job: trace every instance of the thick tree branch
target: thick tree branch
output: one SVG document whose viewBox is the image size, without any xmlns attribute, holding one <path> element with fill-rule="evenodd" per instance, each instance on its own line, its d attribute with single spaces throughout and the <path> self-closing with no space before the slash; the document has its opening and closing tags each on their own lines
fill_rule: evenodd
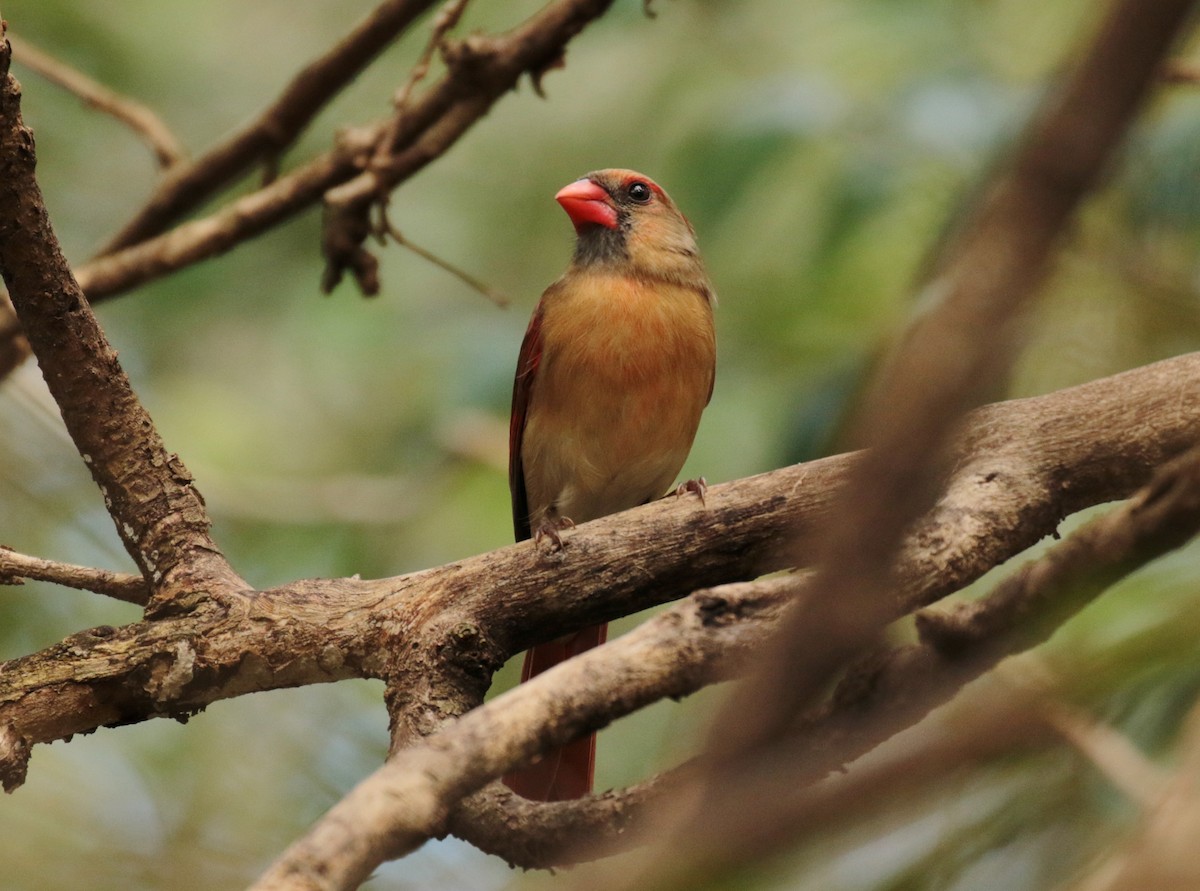
<svg viewBox="0 0 1200 891">
<path fill-rule="evenodd" d="M 160 606 L 196 591 L 242 585 L 209 538 L 210 523 L 201 498 L 180 458 L 166 451 L 150 419 L 139 402 L 72 274 L 52 231 L 34 174 L 35 160 L 33 137 L 20 118 L 20 89 L 8 71 L 12 47 L 0 33 L 0 273 L 72 439 L 103 494 L 121 538 L 148 583 L 161 592 Z"/>
<path fill-rule="evenodd" d="M 759 643 L 783 604 L 777 587 L 749 586 L 721 594 L 700 592 L 610 644 L 569 661 L 474 710 L 419 745 L 402 750 L 331 809 L 303 839 L 293 845 L 253 887 L 259 891 L 342 891 L 355 888 L 384 860 L 401 856 L 443 831 L 451 812 L 462 798 L 508 770 L 528 763 L 536 754 L 664 697 L 685 695 L 726 674 L 730 659 Z"/>
<path fill-rule="evenodd" d="M 1200 531 L 1200 450 L 1199 446 L 1168 464 L 1128 502 L 1088 525 L 998 585 L 989 596 L 942 613 L 917 614 L 924 641 L 920 645 L 898 648 L 853 668 L 824 712 L 793 726 L 786 746 L 728 778 L 746 792 L 745 802 L 728 810 L 720 832 L 697 834 L 686 858 L 663 858 L 651 853 L 639 874 L 642 887 L 692 889 L 724 886 L 721 877 L 755 860 L 798 833 L 814 831 L 813 815 L 832 804 L 828 791 L 840 784 L 812 787 L 812 783 L 912 725 L 1005 657 L 1040 644 L 1080 609 L 1130 573 L 1187 542 Z M 1034 711 L 1020 721 L 1026 725 L 1045 720 Z M 661 833 L 662 826 L 650 824 L 649 833 Z M 814 627 L 810 641 L 825 632 Z M 811 787 L 810 802 L 800 790 Z"/>
<path fill-rule="evenodd" d="M 157 114 L 140 102 L 119 94 L 41 50 L 22 38 L 13 48 L 14 60 L 80 98 L 85 104 L 111 116 L 126 125 L 150 147 L 160 165 L 167 167 L 182 162 L 187 155 L 179 141 Z"/>
<path fill-rule="evenodd" d="M 1123 505 L 1093 521 L 1003 581 L 986 597 L 942 611 L 926 610 L 915 614 L 922 642 L 878 652 L 852 667 L 827 705 L 797 724 L 795 731 L 804 744 L 793 747 L 793 777 L 816 778 L 837 769 L 925 716 L 1007 655 L 1037 646 L 1081 609 L 1120 580 L 1165 553 L 1182 546 L 1200 531 L 1200 449 L 1195 448 L 1162 467 L 1152 480 Z"/>
<path fill-rule="evenodd" d="M 682 696 L 735 671 L 739 661 L 774 630 L 793 585 L 783 578 L 701 592 L 621 639 L 543 675 L 459 719 L 418 746 L 403 751 L 327 815 L 307 836 L 290 850 L 256 888 L 352 888 L 383 859 L 401 855 L 442 831 L 461 795 L 489 779 L 529 761 L 531 754 L 597 729 L 615 717 L 663 698 Z M 897 715 L 894 703 L 926 698 L 920 715 L 909 707 L 903 722 L 891 721 L 877 741 L 892 736 L 1005 655 L 1033 646 L 1114 581 L 1180 544 L 1200 529 L 1200 448 L 1167 466 L 1125 506 L 1089 525 L 1002 585 L 979 605 L 959 609 L 972 615 L 964 622 L 940 622 L 937 640 L 927 644 L 939 662 L 911 684 L 878 688 L 868 716 Z M 499 808 L 508 811 L 509 857 L 557 855 L 559 864 L 575 860 L 562 849 L 600 814 L 619 818 L 599 836 L 587 835 L 586 857 L 609 852 L 618 836 L 633 841 L 631 815 L 616 796 L 533 809 L 530 816 L 508 808 L 500 792 Z M 686 872 L 671 877 L 672 887 L 693 888 L 744 859 L 746 850 L 758 852 L 763 825 L 771 836 L 780 835 L 795 812 L 797 797 L 761 796 L 757 808 L 737 810 L 756 816 L 743 836 L 730 831 L 695 848 Z M 800 788 L 813 746 L 802 730 L 794 733 L 789 760 L 762 765 L 742 779 L 747 788 Z M 534 832 L 512 832 L 516 816 L 535 821 L 538 810 L 548 811 Z M 649 887 L 664 887 L 665 876 L 651 875 Z M 861 724 L 864 713 L 861 700 L 851 713 Z M 847 751 L 840 739 L 828 751 Z M 545 847 L 530 851 L 530 836 Z M 929 697 L 931 682 L 940 689 Z"/>
<path fill-rule="evenodd" d="M 582 525 L 567 537 L 568 548 L 551 560 L 526 543 L 392 580 L 309 580 L 257 593 L 242 610 L 228 616 L 195 616 L 85 632 L 47 650 L 0 665 L 0 727 L 9 726 L 28 744 L 51 741 L 107 724 L 195 712 L 212 702 L 247 692 L 359 676 L 416 678 L 438 674 L 447 660 L 457 661 L 484 678 L 509 655 L 575 628 L 616 618 L 707 586 L 745 579 L 812 559 L 805 542 L 827 521 L 829 506 L 855 455 L 844 455 L 709 488 L 706 508 L 688 499 L 669 498 L 624 514 Z M 994 405 L 976 414 L 964 435 L 961 468 L 944 503 L 919 535 L 935 545 L 906 571 L 905 604 L 927 603 L 946 592 L 949 575 L 957 588 L 1054 530 L 1065 512 L 1127 496 L 1161 464 L 1200 437 L 1200 354 L 1193 353 L 1047 396 Z M 1005 486 L 993 487 L 991 466 L 1002 469 Z M 973 555 L 986 538 L 986 566 Z"/>
</svg>

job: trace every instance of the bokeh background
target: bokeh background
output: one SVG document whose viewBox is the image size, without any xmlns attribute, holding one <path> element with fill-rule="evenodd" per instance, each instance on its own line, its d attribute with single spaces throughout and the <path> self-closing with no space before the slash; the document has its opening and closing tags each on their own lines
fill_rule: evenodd
<svg viewBox="0 0 1200 891">
<path fill-rule="evenodd" d="M 560 186 L 597 167 L 633 166 L 661 181 L 693 221 L 719 294 L 719 378 L 685 474 L 720 482 L 838 450 L 839 419 L 883 346 L 906 317 L 924 263 L 1097 17 L 1099 3 L 1031 0 L 658 0 L 652 21 L 635 0 L 624 0 L 572 44 L 565 69 L 547 76 L 545 101 L 523 84 L 445 156 L 394 195 L 393 219 L 406 235 L 512 297 L 503 311 L 437 268 L 395 245 L 382 252 L 383 294 L 365 300 L 348 284 L 322 297 L 315 211 L 221 257 L 102 305 L 100 319 L 167 443 L 190 466 L 214 515 L 216 536 L 242 574 L 261 587 L 305 576 L 392 575 L 506 545 L 511 539 L 506 473 L 506 425 L 513 366 L 529 310 L 569 258 L 573 231 L 551 197 Z M 160 720 L 37 748 L 26 786 L 0 800 L 0 889 L 220 889 L 241 887 L 385 755 L 387 726 L 379 685 L 364 682 L 255 695 L 216 704 L 184 725 Z M 1012 396 L 1042 393 L 1200 347 L 1200 87 L 1166 88 L 1129 142 L 1122 165 L 1088 207 L 1027 327 L 1028 345 L 1009 389 Z M 811 841 L 737 886 L 805 889 L 1050 888 L 1135 824 L 1136 812 L 1077 753 L 1064 749 L 989 762 L 918 799 L 885 803 L 873 823 Z M 253 115 L 298 69 L 373 5 L 366 0 L 163 3 L 158 0 L 2 0 L 11 31 L 157 110 L 195 152 Z M 1199 689 L 1200 551 L 1192 547 L 1143 571 L 1083 614 L 1040 652 L 1075 699 L 1164 763 Z M 0 387 L 0 542 L 25 553 L 111 568 L 132 568 L 31 362 Z M 146 198 L 157 177 L 150 153 L 124 129 L 17 66 L 39 151 L 39 175 L 58 234 L 73 261 L 83 262 Z M 0 660 L 29 653 L 89 625 L 135 621 L 137 609 L 92 595 L 32 584 L 0 590 Z M 660 705 L 602 734 L 599 785 L 625 784 L 685 754 L 699 741 L 712 692 L 691 703 Z M 450 839 L 378 872 L 369 889 L 553 887 Z M 422 27 L 387 53 L 316 122 L 284 164 L 328 148 L 335 127 L 379 118 L 426 38 Z M 505 28 L 540 6 L 536 0 L 479 0 L 467 9 L 465 28 Z"/>
</svg>

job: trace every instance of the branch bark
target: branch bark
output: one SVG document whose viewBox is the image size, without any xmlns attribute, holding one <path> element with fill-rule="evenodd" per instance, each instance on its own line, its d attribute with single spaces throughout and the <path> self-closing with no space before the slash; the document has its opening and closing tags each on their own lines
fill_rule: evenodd
<svg viewBox="0 0 1200 891">
<path fill-rule="evenodd" d="M 310 580 L 256 593 L 231 615 L 195 615 L 83 632 L 48 650 L 0 664 L 0 727 L 9 726 L 28 744 L 52 741 L 107 724 L 194 713 L 214 701 L 248 692 L 360 676 L 381 677 L 416 688 L 451 662 L 487 683 L 491 671 L 515 652 L 574 629 L 616 618 L 715 584 L 745 580 L 776 569 L 811 562 L 813 535 L 828 519 L 830 505 L 856 456 L 852 453 L 709 488 L 705 507 L 673 498 L 578 527 L 567 538 L 568 546 L 557 559 L 547 558 L 526 543 L 407 576 L 378 580 Z M 961 467 L 944 501 L 917 534 L 896 614 L 960 587 L 1054 530 L 1067 511 L 1128 496 L 1163 462 L 1200 439 L 1200 354 L 1190 354 L 1050 395 L 991 406 L 974 415 L 962 439 Z M 985 560 L 976 552 L 986 540 Z"/>
<path fill-rule="evenodd" d="M 278 97 L 247 126 L 233 134 L 188 165 L 171 170 L 144 207 L 100 251 L 105 256 L 159 234 L 240 175 L 282 153 L 299 136 L 318 113 L 381 52 L 431 6 L 436 0 L 385 0 L 365 17 L 343 38 L 297 73 Z"/>
<path fill-rule="evenodd" d="M 778 586 L 733 586 L 720 593 L 700 592 L 610 644 L 561 665 L 470 712 L 421 744 L 402 750 L 331 809 L 304 838 L 292 845 L 253 887 L 259 891 L 341 891 L 356 888 L 382 861 L 404 855 L 443 831 L 457 802 L 504 772 L 529 763 L 535 755 L 659 699 L 686 695 L 729 674 L 729 663 L 760 642 L 784 602 Z"/>
<path fill-rule="evenodd" d="M 144 579 L 140 576 L 57 562 L 20 554 L 0 544 L 0 585 L 22 585 L 25 580 L 47 581 L 68 587 L 106 595 L 115 599 L 144 606 L 149 601 L 149 589 Z"/>
<path fill-rule="evenodd" d="M 787 579 L 773 579 L 700 592 L 617 641 L 563 665 L 469 713 L 420 744 L 402 751 L 334 808 L 274 865 L 255 888 L 331 890 L 355 887 L 382 860 L 402 855 L 444 831 L 457 801 L 489 780 L 527 763 L 534 754 L 600 728 L 614 718 L 662 698 L 686 695 L 709 683 L 736 675 L 740 663 L 774 631 L 795 584 Z M 873 742 L 887 740 L 1004 656 L 1033 646 L 1121 577 L 1185 542 L 1200 529 L 1200 448 L 1166 465 L 1129 503 L 1085 528 L 1004 583 L 978 605 L 965 606 L 936 624 L 927 616 L 925 645 L 904 649 L 893 663 L 908 672 L 901 683 L 879 683 L 870 702 L 850 702 L 844 713 L 860 723 L 887 721 Z M 795 791 L 812 782 L 812 751 L 846 751 L 802 727 L 792 733 L 790 758 L 759 765 L 739 780 L 757 791 L 758 809 L 742 812 L 747 824 L 694 850 L 685 867 L 668 864 L 666 874 L 651 873 L 649 887 L 701 888 L 719 872 L 762 850 L 763 837 L 786 836 L 799 807 L 806 827 L 813 811 Z M 543 856 L 549 851 L 559 860 L 520 861 L 522 865 L 559 865 L 611 853 L 614 846 L 631 844 L 643 829 L 612 795 L 551 808 L 553 817 L 536 832 Z M 509 853 L 515 836 L 528 856 L 530 844 L 508 812 Z M 616 817 L 615 824 L 581 837 L 599 812 Z M 584 841 L 583 851 L 565 852 L 570 840 Z M 766 792 L 781 788 L 792 790 L 786 797 Z M 824 632 L 811 628 L 810 640 Z"/>
<path fill-rule="evenodd" d="M 476 34 L 457 43 L 446 53 L 447 73 L 408 108 L 402 127 L 397 128 L 392 152 L 395 158 L 382 181 L 389 190 L 397 186 L 444 152 L 504 94 L 516 86 L 522 74 L 540 72 L 563 53 L 567 42 L 607 10 L 613 0 L 555 0 L 509 33 L 496 37 Z M 181 225 L 167 233 L 95 259 L 76 271 L 83 289 L 93 301 L 115 295 L 199 261 L 224 252 L 318 202 L 332 188 L 359 175 L 375 153 L 380 135 L 388 129 L 388 122 L 379 122 L 344 133 L 337 147 L 255 193 L 235 201 L 209 217 Z"/>
<path fill-rule="evenodd" d="M 232 587 L 245 588 L 209 537 L 210 522 L 201 497 L 179 457 L 168 453 L 131 387 L 74 277 L 53 233 L 34 174 L 35 160 L 33 133 L 21 121 L 19 86 L 9 72 L 11 45 L 0 32 L 0 274 L 71 437 L 101 491 L 124 544 L 148 583 L 159 592 L 158 606 L 195 604 L 195 592 L 208 590 L 214 598 L 224 598 Z"/>
</svg>

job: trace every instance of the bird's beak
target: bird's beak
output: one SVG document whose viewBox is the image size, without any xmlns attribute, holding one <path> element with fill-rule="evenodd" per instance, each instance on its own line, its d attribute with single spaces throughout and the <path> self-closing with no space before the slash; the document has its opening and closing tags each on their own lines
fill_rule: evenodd
<svg viewBox="0 0 1200 891">
<path fill-rule="evenodd" d="M 582 179 L 565 186 L 554 197 L 568 215 L 578 232 L 588 225 L 594 224 L 613 229 L 618 228 L 618 219 L 617 212 L 609 195 L 602 187 L 587 179 Z"/>
</svg>

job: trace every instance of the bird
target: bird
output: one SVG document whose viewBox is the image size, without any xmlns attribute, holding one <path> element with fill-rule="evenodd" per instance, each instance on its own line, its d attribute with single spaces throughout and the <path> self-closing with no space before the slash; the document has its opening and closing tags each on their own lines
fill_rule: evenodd
<svg viewBox="0 0 1200 891">
<path fill-rule="evenodd" d="M 691 448 L 702 413 L 712 396 L 716 367 L 715 294 L 698 249 L 694 229 L 664 190 L 651 179 L 627 168 L 594 171 L 562 188 L 555 197 L 577 232 L 574 252 L 566 272 L 546 289 L 532 315 L 520 349 L 514 383 L 510 427 L 509 476 L 515 536 L 548 553 L 564 548 L 564 529 L 667 496 Z M 595 756 L 594 734 L 549 753 L 530 767 L 505 775 L 504 782 L 521 796 L 540 802 L 580 798 L 592 790 Z M 606 625 L 598 625 L 529 649 L 524 660 L 522 682 L 606 640 Z M 692 491 L 703 500 L 707 483 L 701 478 L 680 485 L 676 494 Z"/>
</svg>

